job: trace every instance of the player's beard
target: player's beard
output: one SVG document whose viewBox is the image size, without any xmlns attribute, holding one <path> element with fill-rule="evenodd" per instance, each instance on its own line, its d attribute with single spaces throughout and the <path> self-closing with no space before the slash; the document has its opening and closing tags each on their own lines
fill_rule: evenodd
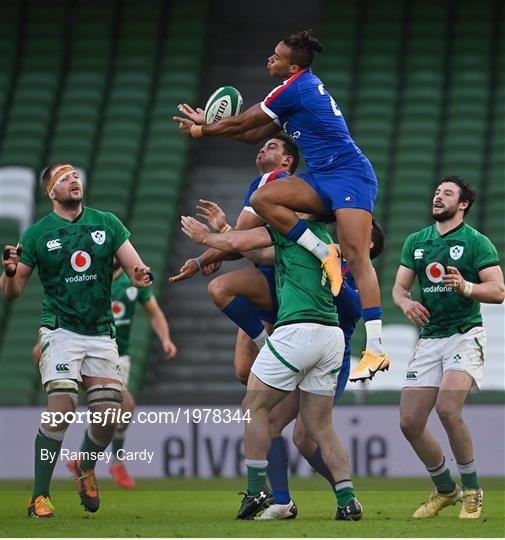
<svg viewBox="0 0 505 540">
<path fill-rule="evenodd" d="M 69 195 L 66 199 L 59 201 L 60 204 L 63 209 L 68 210 L 73 210 L 77 209 L 81 205 L 83 198 L 82 194 L 81 192 L 80 196 L 75 198 Z"/>
<path fill-rule="evenodd" d="M 451 219 L 455 216 L 457 212 L 457 208 L 451 209 L 446 209 L 440 213 L 436 213 L 432 212 L 432 216 L 435 221 L 439 222 L 443 222 L 447 221 Z"/>
</svg>

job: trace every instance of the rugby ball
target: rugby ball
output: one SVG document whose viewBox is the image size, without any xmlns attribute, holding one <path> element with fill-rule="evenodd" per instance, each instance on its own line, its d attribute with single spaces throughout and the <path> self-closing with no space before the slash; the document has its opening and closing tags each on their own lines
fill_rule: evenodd
<svg viewBox="0 0 505 540">
<path fill-rule="evenodd" d="M 242 97 L 239 91 L 233 87 L 229 86 L 225 86 L 216 90 L 209 98 L 205 107 L 205 124 L 212 124 L 224 118 L 237 115 L 241 112 L 243 101 Z"/>
</svg>

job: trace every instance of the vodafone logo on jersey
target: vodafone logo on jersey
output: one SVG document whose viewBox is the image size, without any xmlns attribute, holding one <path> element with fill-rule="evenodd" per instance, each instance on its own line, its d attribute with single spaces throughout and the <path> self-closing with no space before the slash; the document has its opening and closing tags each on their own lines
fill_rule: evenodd
<svg viewBox="0 0 505 540">
<path fill-rule="evenodd" d="M 111 306 L 114 319 L 118 319 L 124 316 L 126 309 L 125 305 L 122 302 L 118 301 L 113 301 Z"/>
<path fill-rule="evenodd" d="M 84 272 L 90 267 L 91 263 L 91 256 L 87 252 L 80 250 L 82 251 L 77 251 L 72 254 L 71 259 L 71 265 L 73 269 L 77 272 Z"/>
<path fill-rule="evenodd" d="M 445 274 L 445 270 L 442 264 L 438 262 L 434 262 L 429 264 L 426 268 L 426 275 L 431 282 L 435 283 L 439 283 L 443 281 L 443 277 Z"/>
</svg>

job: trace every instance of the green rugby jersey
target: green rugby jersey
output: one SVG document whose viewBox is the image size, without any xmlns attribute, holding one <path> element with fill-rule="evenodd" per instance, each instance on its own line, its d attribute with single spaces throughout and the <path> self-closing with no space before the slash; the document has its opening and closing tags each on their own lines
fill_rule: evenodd
<svg viewBox="0 0 505 540">
<path fill-rule="evenodd" d="M 454 292 L 452 288 L 444 285 L 442 278 L 448 265 L 457 268 L 465 280 L 475 283 L 480 283 L 478 272 L 488 267 L 499 265 L 497 250 L 488 238 L 463 222 L 462 224 L 446 234 L 440 235 L 435 225 L 426 228 L 407 237 L 402 250 L 401 265 L 414 270 L 418 278 L 421 292 L 421 303 L 430 311 L 430 322 L 422 329 L 421 338 L 438 338 L 466 332 L 473 327 L 482 325 L 482 317 L 480 311 L 480 303 Z"/>
<path fill-rule="evenodd" d="M 21 237 L 23 248 L 21 262 L 33 268 L 37 267 L 45 295 L 42 307 L 41 325 L 52 329 L 60 327 L 85 335 L 114 335 L 115 331 L 111 307 L 112 256 L 128 238 L 130 233 L 113 214 L 85 207 L 81 214 L 73 223 L 52 212 L 28 228 Z"/>
<path fill-rule="evenodd" d="M 301 246 L 287 238 L 279 232 L 267 226 L 275 247 L 275 273 L 277 293 L 279 308 L 275 328 L 284 325 L 305 322 L 312 322 L 327 325 L 338 325 L 338 318 L 331 291 L 329 279 L 321 266 L 321 262 L 311 253 Z M 308 228 L 319 238 L 327 243 L 332 243 L 332 239 L 326 230 L 326 224 L 321 222 L 307 221 Z"/>
<path fill-rule="evenodd" d="M 116 340 L 120 357 L 129 354 L 129 341 L 131 329 L 131 325 L 134 314 L 137 301 L 143 304 L 147 302 L 152 296 L 151 288 L 138 288 L 132 285 L 130 280 L 125 272 L 121 272 L 117 278 L 113 279 L 111 292 L 112 302 L 112 311 L 116 328 Z"/>
</svg>

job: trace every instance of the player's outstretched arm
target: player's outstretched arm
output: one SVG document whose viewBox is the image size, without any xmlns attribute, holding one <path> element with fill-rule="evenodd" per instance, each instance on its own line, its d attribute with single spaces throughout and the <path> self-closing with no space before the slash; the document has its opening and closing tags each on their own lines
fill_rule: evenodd
<svg viewBox="0 0 505 540">
<path fill-rule="evenodd" d="M 265 113 L 261 108 L 260 104 L 256 104 L 239 115 L 227 117 L 213 124 L 198 125 L 190 119 L 177 116 L 173 117 L 173 120 L 179 123 L 179 127 L 184 134 L 189 135 L 195 138 L 206 136 L 216 137 L 214 136 L 232 137 L 244 134 L 254 129 L 269 125 L 270 126 L 273 122 L 272 118 Z M 276 132 L 281 129 L 278 125 Z"/>
<path fill-rule="evenodd" d="M 229 137 L 237 141 L 249 144 L 257 144 L 269 138 L 278 133 L 282 128 L 273 122 L 263 126 L 251 129 L 244 133 Z M 200 108 L 194 109 L 185 103 L 178 106 L 179 111 L 187 117 L 187 120 L 192 121 L 187 123 L 180 117 L 174 117 L 174 120 L 179 121 L 181 130 L 189 135 L 189 131 L 193 122 L 196 125 L 204 125 L 204 110 Z"/>
<path fill-rule="evenodd" d="M 199 222 L 195 219 L 189 216 L 181 216 L 181 228 L 184 233 L 197 243 L 206 245 L 224 251 L 246 251 L 257 248 L 271 246 L 272 242 L 268 231 L 263 227 L 258 228 L 246 231 L 232 231 L 221 234 L 212 233 L 207 226 Z"/>
<path fill-rule="evenodd" d="M 147 287 L 152 284 L 153 277 L 149 267 L 145 265 L 129 240 L 126 240 L 118 249 L 115 254 L 125 272 L 126 272 L 133 286 L 141 288 Z"/>
<path fill-rule="evenodd" d="M 177 349 L 170 336 L 169 326 L 165 316 L 161 310 L 155 297 L 151 296 L 149 300 L 143 304 L 144 309 L 150 319 L 151 325 L 154 331 L 158 337 L 166 354 L 168 359 L 171 359 L 175 357 L 177 353 Z"/>
<path fill-rule="evenodd" d="M 468 297 L 477 302 L 501 304 L 505 298 L 505 290 L 503 274 L 500 266 L 494 266 L 484 269 L 479 272 L 479 278 L 482 283 L 472 283 L 465 280 L 456 267 L 448 266 L 447 272 L 443 277 L 444 284 L 449 287 L 452 287 L 455 293 Z"/>
<path fill-rule="evenodd" d="M 23 290 L 32 272 L 32 268 L 20 261 L 22 249 L 22 245 L 18 244 L 18 246 L 7 245 L 4 247 L 2 260 L 4 272 L 0 278 L 0 287 L 6 298 L 10 301 L 18 297 Z"/>
<path fill-rule="evenodd" d="M 415 271 L 404 266 L 400 265 L 397 273 L 395 282 L 392 293 L 393 301 L 396 306 L 401 309 L 410 322 L 417 326 L 422 326 L 428 323 L 430 315 L 429 311 L 420 303 L 411 299 L 409 292 L 416 276 Z"/>
</svg>

